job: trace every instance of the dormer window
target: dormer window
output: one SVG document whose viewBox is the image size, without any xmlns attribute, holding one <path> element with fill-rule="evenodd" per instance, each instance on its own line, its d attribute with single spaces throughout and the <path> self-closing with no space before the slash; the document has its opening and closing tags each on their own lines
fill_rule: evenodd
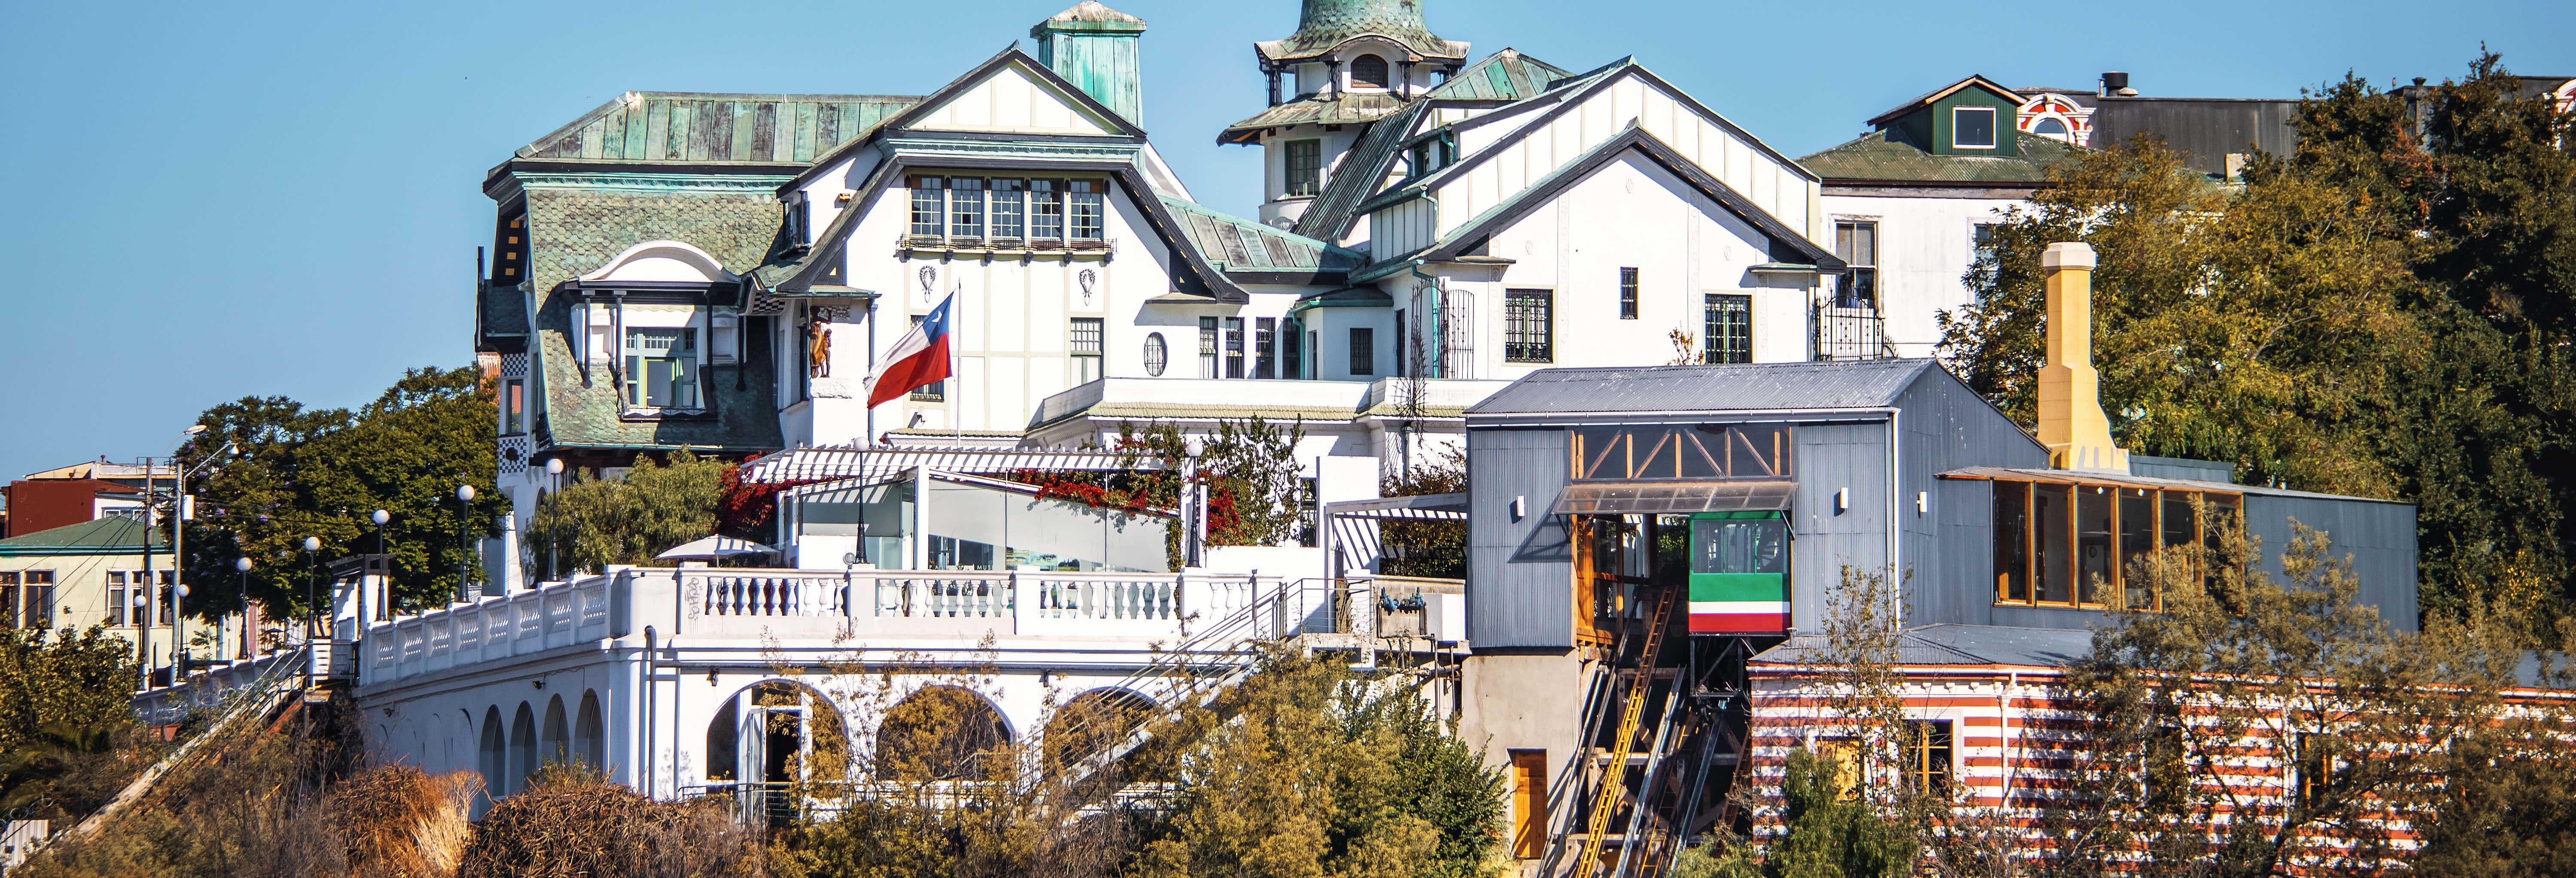
<svg viewBox="0 0 2576 878">
<path fill-rule="evenodd" d="M 1997 145 L 1997 108 L 1984 106 L 1952 108 L 1952 147 L 1963 149 L 1994 149 Z"/>
<path fill-rule="evenodd" d="M 1350 67 L 1350 84 L 1353 89 L 1385 89 L 1389 87 L 1389 67 L 1384 58 L 1374 54 L 1364 54 L 1352 60 Z"/>
</svg>

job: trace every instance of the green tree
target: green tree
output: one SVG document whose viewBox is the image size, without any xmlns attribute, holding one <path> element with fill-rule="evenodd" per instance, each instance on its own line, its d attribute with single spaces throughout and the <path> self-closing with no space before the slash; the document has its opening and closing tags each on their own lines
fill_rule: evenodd
<svg viewBox="0 0 2576 878">
<path fill-rule="evenodd" d="M 468 559 L 467 539 L 491 535 L 507 501 L 495 490 L 494 403 L 491 390 L 472 367 L 412 369 L 374 401 L 358 410 L 312 409 L 282 397 L 251 397 L 210 408 L 197 422 L 210 428 L 180 450 L 183 466 L 212 461 L 191 489 L 198 499 L 184 548 L 192 613 L 217 614 L 232 611 L 242 598 L 236 558 L 251 558 L 250 595 L 272 611 L 303 615 L 314 572 L 301 543 L 307 536 L 322 540 L 311 561 L 377 551 L 371 512 L 383 508 L 392 515 L 382 534 L 392 557 L 395 599 L 411 608 L 442 604 L 456 593 L 458 570 Z M 464 484 L 478 493 L 470 508 L 461 511 L 454 492 Z M 480 564 L 470 564 L 467 576 L 479 581 Z"/>
<path fill-rule="evenodd" d="M 571 485 L 545 496 L 538 508 L 529 533 L 537 558 L 570 569 L 599 570 L 610 564 L 670 565 L 653 557 L 675 546 L 713 534 L 729 464 L 682 449 L 673 453 L 667 466 L 641 455 L 623 477 L 609 481 L 578 474 Z"/>
</svg>

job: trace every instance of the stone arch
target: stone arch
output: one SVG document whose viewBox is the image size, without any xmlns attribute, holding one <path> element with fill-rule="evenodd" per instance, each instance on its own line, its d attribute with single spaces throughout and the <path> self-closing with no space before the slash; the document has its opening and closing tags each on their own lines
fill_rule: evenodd
<svg viewBox="0 0 2576 878">
<path fill-rule="evenodd" d="M 506 740 L 502 717 L 497 706 L 487 707 L 478 748 L 478 768 L 484 779 L 484 792 L 477 809 L 488 807 L 488 803 L 508 795 L 506 752 Z"/>
<path fill-rule="evenodd" d="M 593 770 L 606 768 L 604 718 L 596 690 L 586 690 L 580 702 L 574 728 L 574 754 Z"/>
<path fill-rule="evenodd" d="M 874 771 L 880 779 L 919 780 L 948 780 L 978 777 L 995 766 L 987 765 L 987 755 L 1009 745 L 1013 738 L 1003 713 L 989 698 L 966 688 L 949 685 L 929 685 L 914 691 L 886 711 L 875 736 Z"/>
<path fill-rule="evenodd" d="M 828 695 L 797 680 L 769 679 L 749 684 L 729 696 L 710 722 L 706 734 L 706 778 L 711 782 L 754 783 L 782 783 L 801 780 L 830 782 L 844 780 L 847 775 L 848 734 L 840 710 Z"/>
<path fill-rule="evenodd" d="M 1067 700 L 1049 715 L 1041 744 L 1046 771 L 1053 772 L 1078 763 L 1126 740 L 1160 708 L 1151 697 L 1123 687 L 1101 687 L 1082 692 Z"/>
<path fill-rule="evenodd" d="M 539 755 L 537 722 L 533 707 L 524 700 L 518 707 L 510 728 L 508 768 L 509 790 L 512 794 L 525 791 L 538 766 Z"/>
<path fill-rule="evenodd" d="M 545 763 L 568 762 L 572 759 L 569 724 L 562 697 L 557 695 L 551 697 L 546 711 L 541 734 L 540 766 Z"/>
</svg>

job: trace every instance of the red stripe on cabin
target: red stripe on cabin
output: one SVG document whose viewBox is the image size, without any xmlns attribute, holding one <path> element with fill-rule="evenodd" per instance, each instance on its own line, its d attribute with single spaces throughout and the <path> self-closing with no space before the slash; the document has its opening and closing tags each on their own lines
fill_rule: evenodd
<svg viewBox="0 0 2576 878">
<path fill-rule="evenodd" d="M 1747 634 L 1778 633 L 1786 630 L 1788 626 L 1788 615 L 1780 613 L 1732 614 L 1702 614 L 1694 613 L 1689 616 L 1689 631 L 1693 634 Z"/>
</svg>

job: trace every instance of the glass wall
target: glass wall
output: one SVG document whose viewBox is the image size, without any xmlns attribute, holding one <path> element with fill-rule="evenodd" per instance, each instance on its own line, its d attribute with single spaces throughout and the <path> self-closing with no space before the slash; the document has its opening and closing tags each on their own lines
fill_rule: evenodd
<svg viewBox="0 0 2576 878">
<path fill-rule="evenodd" d="M 2241 499 L 2238 495 L 2168 490 L 2112 483 L 2076 484 L 1993 481 L 1993 574 L 1997 604 L 2100 608 L 2120 603 L 2115 597 L 2125 592 L 2128 609 L 2159 610 L 2162 597 L 2154 580 L 2128 583 L 2140 562 L 2151 559 L 2156 550 L 2202 541 L 2214 551 L 2220 530 L 2233 525 Z"/>
<path fill-rule="evenodd" d="M 1075 502 L 1038 498 L 1003 486 L 932 479 L 926 562 L 931 569 L 1082 571 L 1171 571 L 1167 539 L 1172 517 L 1097 508 Z M 807 495 L 800 505 L 799 533 L 806 536 L 858 536 L 863 560 L 882 569 L 904 565 L 904 540 L 911 535 L 913 482 L 906 480 Z"/>
</svg>

